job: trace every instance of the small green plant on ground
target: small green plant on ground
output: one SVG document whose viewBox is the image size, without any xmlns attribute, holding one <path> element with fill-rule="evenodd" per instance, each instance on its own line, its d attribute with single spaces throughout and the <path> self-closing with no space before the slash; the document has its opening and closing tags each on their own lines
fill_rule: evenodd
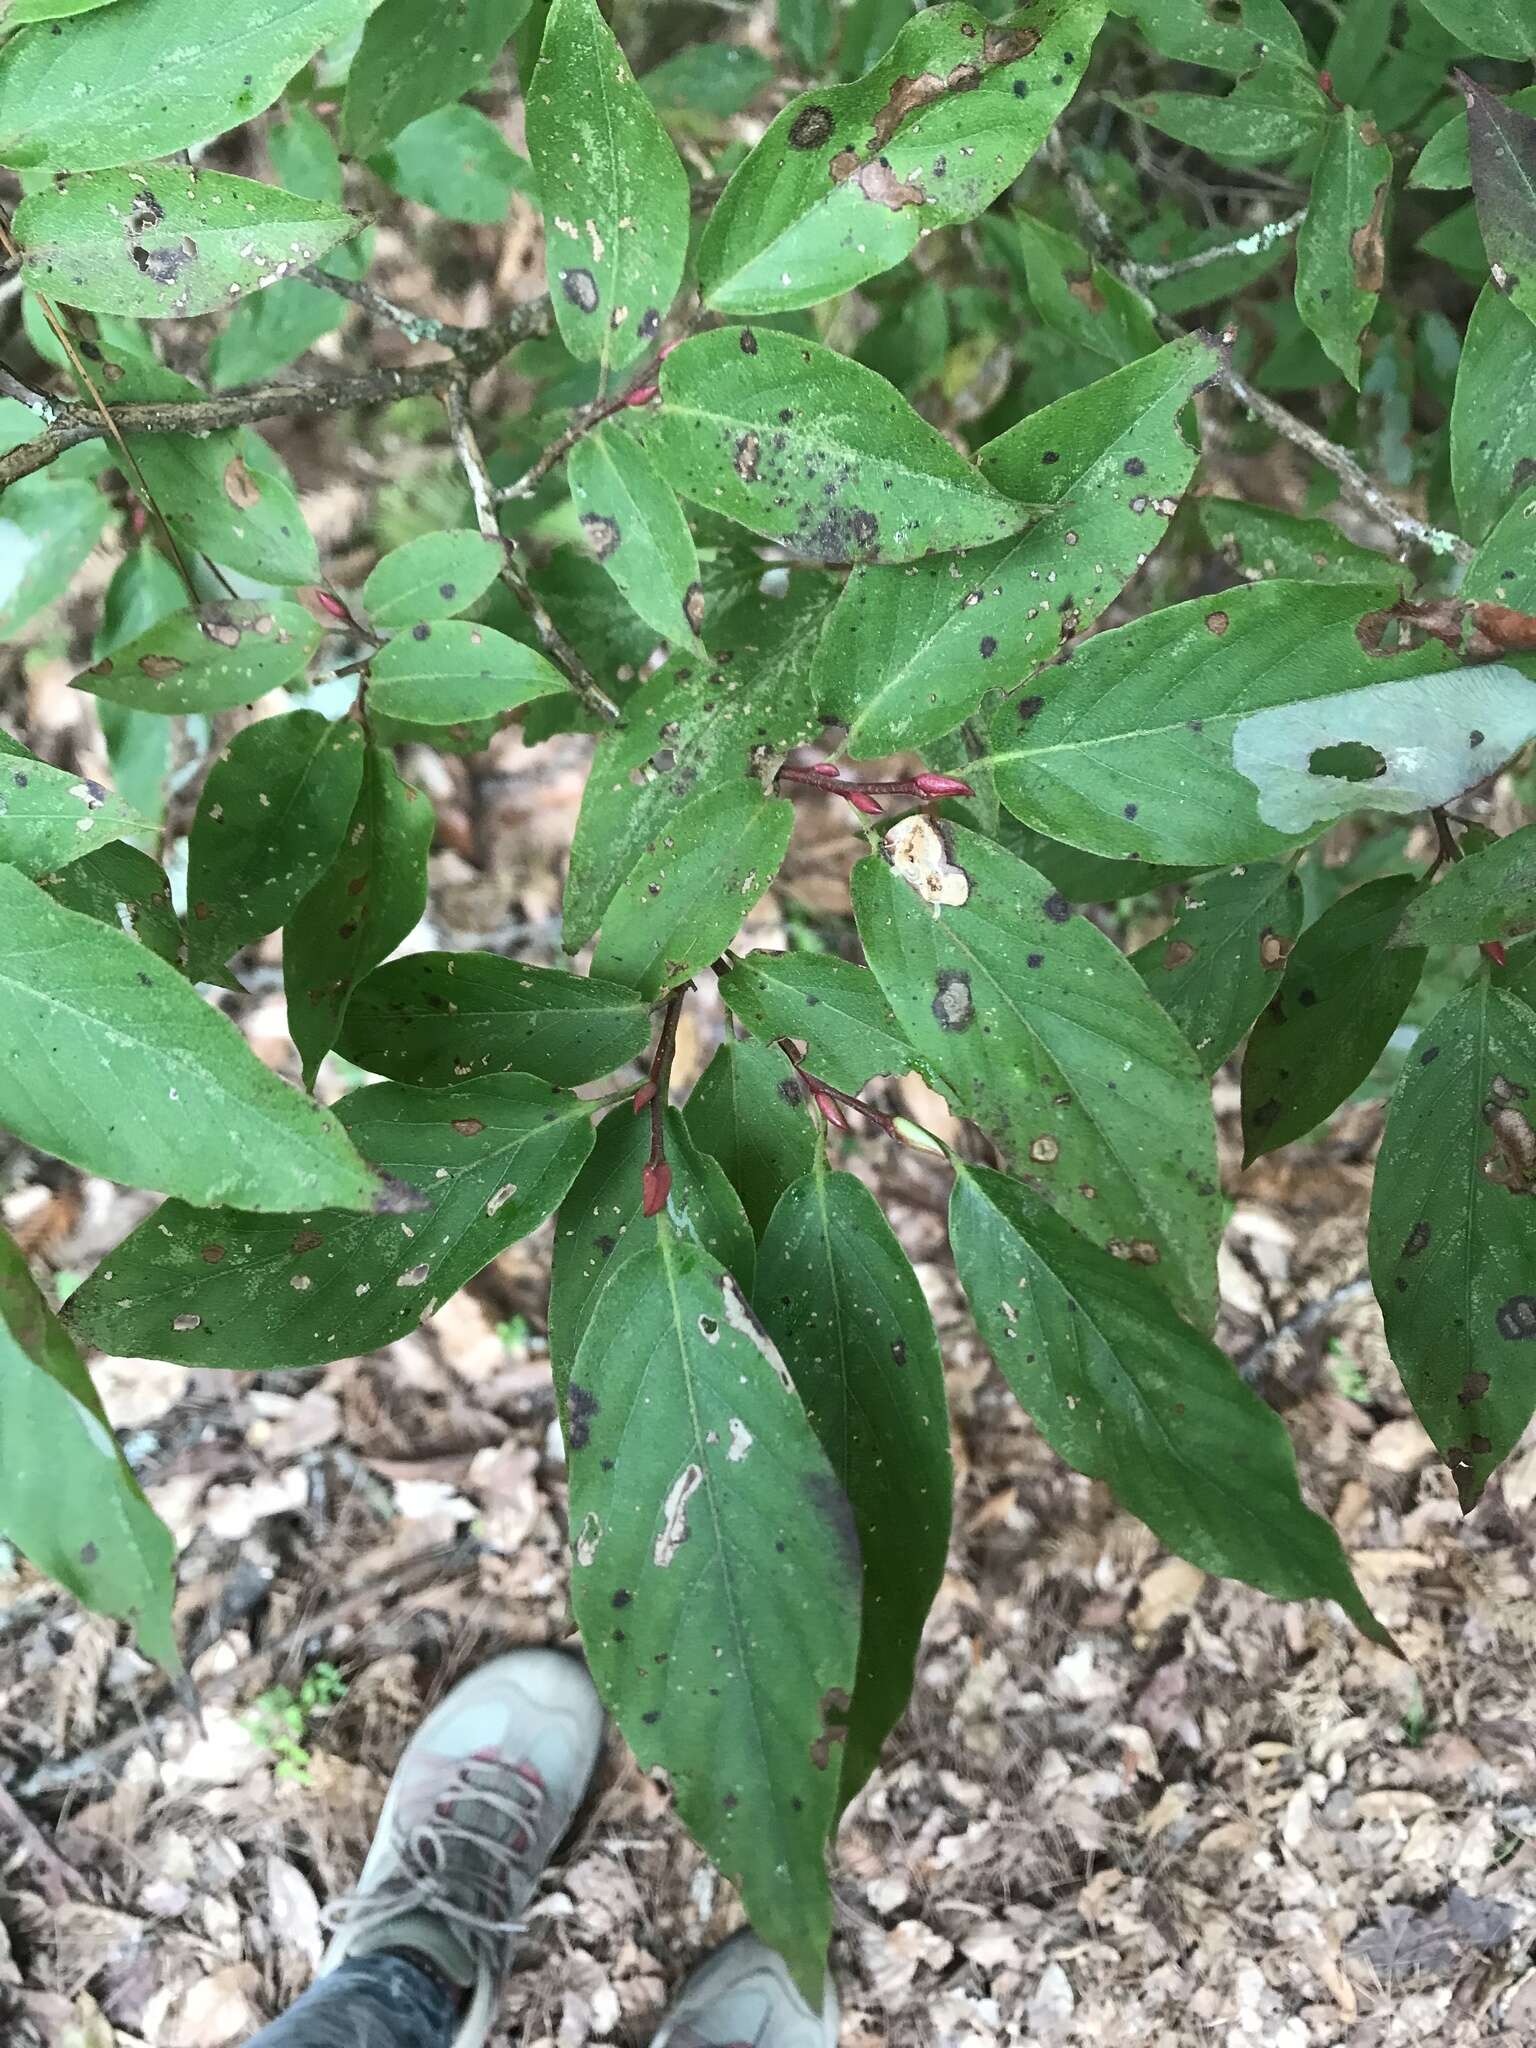
<svg viewBox="0 0 1536 2048">
<path fill-rule="evenodd" d="M 306 1786 L 310 1784 L 310 1738 L 312 1725 L 346 1698 L 347 1687 L 335 1665 L 322 1661 L 310 1668 L 296 1692 L 284 1685 L 276 1685 L 261 1694 L 244 1718 L 244 1725 L 258 1745 L 271 1751 L 277 1759 L 274 1774 L 278 1780 Z"/>
<path fill-rule="evenodd" d="M 174 1672 L 173 1546 L 119 1453 L 77 1347 L 249 1372 L 308 1366 L 390 1344 L 554 1214 L 549 1350 L 569 1454 L 572 1602 L 596 1681 L 627 1737 L 809 1990 L 819 1984 L 832 1910 L 825 1851 L 904 1708 L 949 1532 L 952 1481 L 943 1364 L 922 1288 L 848 1149 L 901 1144 L 951 1172 L 950 1244 L 978 1330 L 1041 1434 L 1182 1556 L 1383 1636 L 1331 1524 L 1306 1504 L 1285 1426 L 1212 1341 L 1222 1219 L 1210 1080 L 1239 1058 L 1247 1160 L 1306 1136 L 1365 1084 L 1393 1091 L 1370 1217 L 1372 1277 L 1403 1384 L 1470 1510 L 1536 1403 L 1536 828 L 1484 796 L 1536 736 L 1536 12 L 1511 0 L 960 0 L 781 6 L 777 64 L 729 16 L 593 0 L 480 0 L 445 34 L 439 0 L 243 0 L 239 37 L 223 0 L 20 0 L 0 40 L 0 155 L 23 195 L 0 231 L 20 302 L 0 381 L 0 625 L 32 631 L 104 544 L 112 581 L 68 646 L 114 771 L 110 788 L 0 732 L 0 1119 L 24 1146 L 167 1198 L 52 1315 L 15 1246 L 0 1239 L 0 1529 Z M 434 809 L 401 770 L 426 748 L 471 755 L 504 728 L 593 737 L 562 909 L 569 968 L 474 951 L 397 953 L 425 906 Z M 367 579 L 341 590 L 262 422 L 285 419 L 426 465 L 415 498 L 383 490 Z M 378 289 L 372 219 L 477 278 L 510 276 L 495 224 L 539 210 L 549 289 L 463 328 Z M 865 843 L 841 931 L 795 910 L 789 951 L 743 950 L 742 921 L 782 870 L 800 807 L 834 802 Z M 279 930 L 298 1090 L 263 1066 L 209 994 L 240 989 L 244 948 Z M 711 974 L 734 1021 L 686 1106 L 670 1086 L 681 1008 Z M 895 1112 L 887 1078 L 920 1074 L 968 1128 L 953 1150 Z M 292 1769 L 325 1697 L 262 1708 Z M 174 761 L 204 750 L 190 825 L 166 797 Z M 1159 905 L 1168 928 L 1128 953 L 1129 900 Z M 517 96 L 527 157 L 502 132 Z"/>
</svg>

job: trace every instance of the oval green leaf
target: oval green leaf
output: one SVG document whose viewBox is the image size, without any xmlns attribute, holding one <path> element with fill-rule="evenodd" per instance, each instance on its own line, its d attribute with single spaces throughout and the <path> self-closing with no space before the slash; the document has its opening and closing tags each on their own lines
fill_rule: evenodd
<svg viewBox="0 0 1536 2048">
<path fill-rule="evenodd" d="M 236 599 L 206 604 L 172 613 L 74 678 L 74 687 L 122 705 L 162 713 L 217 711 L 251 702 L 301 672 L 319 645 L 322 628 L 306 610 L 292 602 Z"/>
</svg>

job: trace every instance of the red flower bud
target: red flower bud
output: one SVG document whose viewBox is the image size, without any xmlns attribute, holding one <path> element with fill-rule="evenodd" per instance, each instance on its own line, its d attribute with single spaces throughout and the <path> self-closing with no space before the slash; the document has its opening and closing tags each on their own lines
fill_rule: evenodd
<svg viewBox="0 0 1536 2048">
<path fill-rule="evenodd" d="M 1479 949 L 1488 959 L 1501 968 L 1507 966 L 1507 956 L 1505 948 L 1501 942 L 1495 941 L 1480 942 Z"/>
<path fill-rule="evenodd" d="M 665 1160 L 646 1164 L 643 1173 L 643 1196 L 642 1213 L 647 1219 L 656 1216 L 665 1209 L 670 1191 L 672 1178 L 670 1167 Z"/>
<path fill-rule="evenodd" d="M 652 1079 L 648 1079 L 639 1086 L 633 1099 L 633 1113 L 638 1116 L 647 1108 L 657 1093 L 657 1083 Z"/>
<path fill-rule="evenodd" d="M 626 407 L 638 407 L 648 404 L 659 397 L 659 386 L 654 383 L 637 387 L 626 394 L 623 403 Z"/>
<path fill-rule="evenodd" d="M 882 806 L 875 798 L 855 788 L 840 788 L 837 793 L 841 795 L 857 810 L 866 815 L 879 816 L 883 815 Z"/>
<path fill-rule="evenodd" d="M 820 779 L 835 782 L 840 780 L 841 772 L 836 763 L 827 760 L 806 765 L 804 772 Z"/>
<path fill-rule="evenodd" d="M 829 1125 L 845 1133 L 849 1128 L 846 1117 L 836 1100 L 819 1088 L 812 1088 L 811 1092 L 816 1105 Z"/>
<path fill-rule="evenodd" d="M 339 620 L 347 620 L 348 614 L 345 605 L 331 593 L 319 587 L 314 587 L 313 594 L 316 606 L 330 616 Z"/>
<path fill-rule="evenodd" d="M 937 799 L 951 797 L 974 797 L 975 792 L 970 785 L 957 777 L 937 772 L 924 771 L 912 777 L 912 786 L 916 793 L 928 799 Z"/>
</svg>

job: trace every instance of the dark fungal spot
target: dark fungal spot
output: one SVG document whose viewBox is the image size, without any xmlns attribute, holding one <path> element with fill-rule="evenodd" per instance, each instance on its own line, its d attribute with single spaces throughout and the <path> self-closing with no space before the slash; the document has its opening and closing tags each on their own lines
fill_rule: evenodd
<svg viewBox="0 0 1536 2048">
<path fill-rule="evenodd" d="M 743 328 L 740 333 L 739 342 L 742 353 L 754 357 L 759 351 L 759 345 L 754 331 L 749 328 Z"/>
<path fill-rule="evenodd" d="M 659 1722 L 662 1712 L 658 1709 L 652 1709 L 643 1713 L 641 1718 L 645 1725 L 652 1726 Z"/>
<path fill-rule="evenodd" d="M 1485 734 L 1479 729 L 1472 729 L 1469 733 L 1469 747 L 1476 748 L 1484 744 Z"/>
<path fill-rule="evenodd" d="M 1043 709 L 1045 700 L 1042 695 L 1031 695 L 1020 700 L 1018 707 L 1018 715 L 1021 722 L 1029 722 Z"/>
<path fill-rule="evenodd" d="M 998 643 L 995 637 L 989 634 L 981 637 L 979 644 L 979 652 L 982 659 L 990 659 L 997 650 Z"/>
<path fill-rule="evenodd" d="M 1041 459 L 1043 465 L 1052 465 L 1059 461 L 1059 451 L 1048 450 L 1042 454 Z"/>
<path fill-rule="evenodd" d="M 907 1348 L 904 1341 L 898 1339 L 891 1342 L 890 1351 L 893 1362 L 899 1366 L 904 1366 L 907 1362 Z"/>
<path fill-rule="evenodd" d="M 1420 1255 L 1430 1243 L 1432 1231 L 1430 1223 L 1425 1219 L 1420 1219 L 1414 1224 L 1403 1245 L 1400 1257 L 1404 1259 L 1411 1259 Z"/>
<path fill-rule="evenodd" d="M 1487 1373 L 1479 1371 L 1470 1371 L 1465 1375 L 1457 1396 L 1458 1405 L 1464 1408 L 1474 1405 L 1485 1397 L 1491 1384 L 1490 1377 Z"/>
<path fill-rule="evenodd" d="M 1071 908 L 1067 898 L 1059 891 L 1054 891 L 1043 900 L 1041 907 L 1046 917 L 1054 923 L 1063 924 L 1071 918 Z"/>
<path fill-rule="evenodd" d="M 569 1448 L 574 1451 L 585 1449 L 590 1442 L 590 1424 L 600 1411 L 600 1405 L 591 1391 L 573 1382 L 568 1389 L 567 1401 Z"/>
<path fill-rule="evenodd" d="M 1498 1334 L 1507 1341 L 1528 1341 L 1536 1337 L 1536 1296 L 1523 1295 L 1510 1298 L 1499 1307 L 1494 1318 Z"/>
<path fill-rule="evenodd" d="M 803 108 L 792 123 L 787 139 L 793 148 L 807 150 L 818 148 L 830 138 L 833 128 L 833 118 L 830 108 L 820 103 L 814 103 Z"/>
<path fill-rule="evenodd" d="M 962 1032 L 970 1028 L 974 1021 L 974 1011 L 970 974 L 962 970 L 942 969 L 937 975 L 931 1011 L 940 1028 L 947 1032 Z"/>
<path fill-rule="evenodd" d="M 595 312 L 599 303 L 599 290 L 591 271 L 584 268 L 576 268 L 561 271 L 558 277 L 565 300 L 579 310 L 588 314 Z"/>
<path fill-rule="evenodd" d="M 633 1595 L 628 1590 L 621 1588 L 612 1593 L 611 1606 L 615 1609 L 622 1609 L 631 1604 Z"/>
<path fill-rule="evenodd" d="M 1133 821 L 1137 816 L 1139 806 L 1132 801 L 1124 806 L 1122 815 L 1128 821 Z"/>
<path fill-rule="evenodd" d="M 790 1074 L 777 1084 L 777 1093 L 791 1108 L 798 1108 L 803 1100 L 802 1085 L 798 1077 Z"/>
<path fill-rule="evenodd" d="M 428 623 L 424 621 L 417 623 L 412 629 L 412 638 L 418 642 L 424 642 L 430 638 L 431 629 Z"/>
<path fill-rule="evenodd" d="M 439 585 L 439 596 L 446 601 L 453 601 L 456 596 L 456 584 L 452 582 L 445 582 Z"/>
<path fill-rule="evenodd" d="M 1012 91 L 1015 97 L 1022 99 L 1027 97 L 1029 89 L 1027 82 L 1022 79 L 1017 79 L 1013 82 Z"/>
<path fill-rule="evenodd" d="M 1298 991 L 1298 1000 L 1302 1007 L 1310 1007 L 1315 1005 L 1318 999 L 1316 989 L 1309 987 L 1304 987 Z"/>
<path fill-rule="evenodd" d="M 1129 476 L 1138 477 L 1146 474 L 1146 464 L 1141 458 L 1133 456 L 1125 460 L 1123 467 L 1123 473 Z"/>
<path fill-rule="evenodd" d="M 1034 952 L 1027 955 L 1026 962 L 1027 967 L 1031 969 L 1038 969 L 1043 965 L 1044 955 L 1038 952 Z"/>
<path fill-rule="evenodd" d="M 1436 1046 L 1427 1047 L 1420 1057 L 1420 1066 L 1426 1066 L 1432 1063 L 1439 1056 L 1440 1048 Z"/>
<path fill-rule="evenodd" d="M 24 772 L 16 771 L 13 776 L 13 780 L 16 787 L 23 789 L 29 786 L 29 778 Z"/>
<path fill-rule="evenodd" d="M 81 1546 L 79 1554 L 80 1562 L 86 1566 L 91 1566 L 97 1562 L 99 1554 L 98 1548 L 94 1542 L 88 1541 Z"/>
<path fill-rule="evenodd" d="M 661 317 L 658 308 L 652 307 L 646 310 L 637 324 L 637 333 L 640 339 L 651 340 L 660 329 Z"/>
<path fill-rule="evenodd" d="M 1282 1112 L 1282 1104 L 1278 1098 L 1271 1098 L 1257 1107 L 1253 1114 L 1252 1121 L 1254 1128 L 1260 1130 L 1266 1129 L 1278 1119 Z"/>
<path fill-rule="evenodd" d="M 611 518 L 595 513 L 582 513 L 581 524 L 588 543 L 596 559 L 600 561 L 606 561 L 622 543 L 622 533 L 617 523 Z"/>
</svg>

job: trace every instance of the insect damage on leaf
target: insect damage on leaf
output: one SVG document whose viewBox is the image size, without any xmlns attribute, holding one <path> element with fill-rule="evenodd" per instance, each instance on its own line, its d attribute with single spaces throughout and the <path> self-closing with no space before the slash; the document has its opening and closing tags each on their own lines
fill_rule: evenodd
<svg viewBox="0 0 1536 2048">
<path fill-rule="evenodd" d="M 944 907 L 961 907 L 970 899 L 970 879 L 965 870 L 950 858 L 951 849 L 945 827 L 920 813 L 899 822 L 885 834 L 881 849 L 893 872 L 930 906 L 936 919 Z"/>
</svg>

